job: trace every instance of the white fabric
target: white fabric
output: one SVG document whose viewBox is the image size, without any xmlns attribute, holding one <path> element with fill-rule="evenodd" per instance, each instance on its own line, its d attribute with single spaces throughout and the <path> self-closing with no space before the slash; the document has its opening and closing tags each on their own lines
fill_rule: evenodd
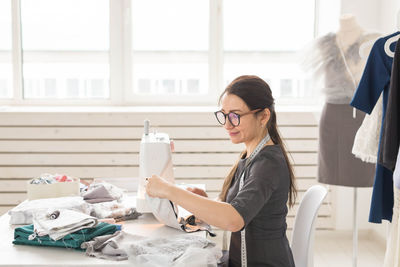
<svg viewBox="0 0 400 267">
<path fill-rule="evenodd" d="M 115 200 L 114 201 L 97 203 L 93 204 L 90 204 L 91 210 L 91 215 L 100 219 L 105 218 L 113 218 L 122 217 L 131 213 L 132 211 L 133 205 L 127 202 L 119 202 Z"/>
<path fill-rule="evenodd" d="M 33 218 L 34 230 L 37 235 L 42 236 L 48 235 L 54 240 L 58 240 L 69 234 L 85 228 L 91 228 L 96 226 L 98 222 L 97 218 L 87 215 L 83 213 L 72 210 L 64 209 L 50 209 L 45 212 L 40 211 L 33 214 Z M 50 215 L 56 212 L 58 213 L 58 217 L 52 219 Z"/>
<path fill-rule="evenodd" d="M 82 243 L 81 246 L 82 249 L 86 249 L 85 254 L 89 256 L 104 259 L 117 261 L 126 260 L 129 258 L 126 252 L 123 248 L 123 244 L 130 241 L 135 241 L 134 236 L 125 233 L 121 231 L 117 231 L 113 234 L 94 237 L 92 240 Z"/>
<path fill-rule="evenodd" d="M 99 198 L 105 197 L 106 198 L 111 198 L 118 201 L 121 201 L 124 196 L 124 194 L 123 190 L 109 183 L 99 180 L 94 180 L 89 186 L 87 190 L 87 191 L 82 193 L 82 196 L 90 195 L 91 192 L 102 187 L 104 187 L 104 188 L 107 192 L 108 193 L 103 196 L 96 196 Z"/>
<path fill-rule="evenodd" d="M 395 169 L 393 175 L 393 177 L 395 188 L 400 189 L 400 148 L 398 152 L 397 159 Z"/>
<path fill-rule="evenodd" d="M 377 163 L 377 157 L 379 144 L 380 132 L 382 121 L 383 104 L 381 95 L 376 104 L 373 110 L 369 116 L 367 113 L 359 129 L 356 134 L 353 145 L 352 152 L 355 156 L 365 162 L 373 163 Z"/>
<path fill-rule="evenodd" d="M 157 220 L 166 225 L 174 228 L 182 230 L 181 226 L 178 221 L 178 211 L 177 206 L 167 199 L 154 198 L 149 196 L 145 193 L 146 202 L 147 204 L 150 208 L 153 214 L 157 219 Z"/>
<path fill-rule="evenodd" d="M 394 203 L 393 212 L 392 223 L 390 224 L 389 237 L 387 241 L 387 247 L 385 255 L 383 267 L 400 267 L 400 231 L 399 227 L 400 227 L 399 221 L 400 205 L 400 190 L 394 187 Z"/>
<path fill-rule="evenodd" d="M 217 266 L 217 261 L 222 255 L 221 250 L 212 242 L 205 238 L 190 234 L 184 234 L 166 238 L 152 238 L 133 235 L 127 233 L 123 231 L 118 231 L 112 235 L 97 237 L 90 241 L 82 243 L 81 248 L 86 248 L 86 255 L 111 260 L 126 260 L 128 257 L 133 266 L 141 266 L 164 267 L 169 266 L 180 267 L 193 266 L 197 267 L 210 266 Z"/>
<path fill-rule="evenodd" d="M 32 217 L 33 213 L 40 211 L 46 212 L 49 208 L 58 209 L 72 209 L 86 214 L 90 214 L 90 205 L 84 201 L 82 197 L 78 196 L 71 197 L 65 197 L 44 199 L 40 199 L 28 201 L 24 201 L 14 208 L 7 213 L 10 215 L 10 224 L 32 224 Z"/>
<path fill-rule="evenodd" d="M 150 266 L 154 267 L 175 266 L 183 267 L 190 266 L 192 267 L 217 266 L 217 261 L 222 255 L 221 250 L 215 246 L 216 245 L 205 238 L 189 234 L 184 234 L 169 238 L 147 238 L 139 239 L 132 243 L 128 244 L 126 248 L 128 255 L 134 259 L 137 266 Z"/>
</svg>

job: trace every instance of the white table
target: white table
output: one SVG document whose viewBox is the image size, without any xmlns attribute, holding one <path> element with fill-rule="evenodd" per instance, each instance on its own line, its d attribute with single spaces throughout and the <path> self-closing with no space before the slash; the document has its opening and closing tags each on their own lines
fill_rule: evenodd
<svg viewBox="0 0 400 267">
<path fill-rule="evenodd" d="M 126 265 L 133 265 L 129 260 L 116 262 L 99 259 L 86 256 L 84 252 L 71 249 L 52 247 L 45 247 L 21 245 L 16 245 L 12 244 L 15 226 L 9 225 L 10 215 L 6 214 L 0 217 L 0 266 L 75 266 L 99 266 Z M 169 227 L 159 223 L 152 214 L 144 214 L 137 219 L 123 222 L 123 230 L 129 233 L 143 236 L 156 237 L 166 237 L 184 233 L 182 231 Z M 192 234 L 205 236 L 205 232 L 197 232 Z"/>
</svg>

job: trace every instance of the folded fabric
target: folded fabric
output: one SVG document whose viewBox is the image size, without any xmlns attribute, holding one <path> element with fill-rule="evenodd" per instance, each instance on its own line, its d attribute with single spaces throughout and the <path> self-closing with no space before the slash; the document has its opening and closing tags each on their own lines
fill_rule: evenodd
<svg viewBox="0 0 400 267">
<path fill-rule="evenodd" d="M 32 200 L 30 201 L 25 201 L 21 203 L 7 213 L 10 215 L 10 224 L 33 224 L 32 217 L 33 213 L 41 211 L 45 211 L 50 208 L 57 209 L 70 209 L 74 210 L 79 211 L 86 214 L 90 214 L 90 208 L 89 204 L 84 201 L 82 197 L 78 196 L 71 197 L 64 197 Z"/>
<path fill-rule="evenodd" d="M 86 192 L 82 193 L 83 199 L 89 203 L 97 203 L 110 201 L 114 200 L 121 201 L 124 196 L 123 190 L 109 183 L 101 181 L 93 181 L 89 186 Z"/>
<path fill-rule="evenodd" d="M 63 209 L 53 210 L 55 209 L 50 209 L 45 212 L 41 211 L 34 214 L 33 217 L 34 230 L 37 235 L 42 236 L 48 235 L 54 240 L 58 240 L 62 238 L 68 234 L 75 232 L 81 229 L 94 227 L 98 224 L 97 218 L 87 215 L 83 213 L 72 210 Z"/>
<path fill-rule="evenodd" d="M 100 203 L 90 204 L 91 208 L 91 215 L 97 218 L 103 219 L 104 218 L 113 218 L 121 220 L 135 219 L 139 216 L 142 215 L 136 211 L 131 205 L 125 202 L 117 202 L 115 199 L 114 201 L 108 202 L 104 202 Z"/>
<path fill-rule="evenodd" d="M 123 247 L 123 242 L 126 242 L 126 239 L 129 239 L 131 235 L 125 233 L 124 235 L 122 231 L 118 231 L 110 235 L 98 236 L 89 241 L 81 243 L 81 249 L 86 249 L 86 255 L 103 259 L 119 261 L 128 259 L 128 255 Z"/>
<path fill-rule="evenodd" d="M 34 228 L 33 224 L 19 227 L 14 230 L 14 239 L 13 244 L 18 245 L 48 246 L 56 247 L 60 247 L 71 248 L 82 250 L 81 245 L 83 242 L 88 241 L 98 236 L 107 235 L 112 234 L 117 231 L 117 226 L 115 225 L 104 223 L 99 223 L 96 227 L 92 228 L 87 228 L 79 230 L 73 233 L 67 235 L 63 238 L 56 241 L 48 236 L 36 236 L 32 239 L 28 238 L 34 234 Z"/>
<path fill-rule="evenodd" d="M 127 233 L 123 231 L 119 231 L 111 235 L 98 237 L 94 238 L 90 241 L 82 243 L 81 248 L 86 248 L 86 255 L 99 258 L 111 260 L 125 260 L 129 258 L 133 263 L 140 266 L 216 266 L 218 260 L 222 255 L 221 250 L 212 242 L 203 237 L 187 234 L 164 238 L 151 238 L 133 235 Z"/>
<path fill-rule="evenodd" d="M 102 185 L 101 186 L 94 188 L 83 195 L 85 201 L 89 203 L 97 203 L 104 202 L 113 201 L 114 199 L 109 193 L 106 188 Z"/>
</svg>

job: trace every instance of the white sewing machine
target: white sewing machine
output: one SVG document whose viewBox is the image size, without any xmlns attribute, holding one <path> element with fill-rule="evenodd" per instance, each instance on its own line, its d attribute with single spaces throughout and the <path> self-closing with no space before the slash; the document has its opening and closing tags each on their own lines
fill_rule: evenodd
<svg viewBox="0 0 400 267">
<path fill-rule="evenodd" d="M 144 126 L 144 133 L 141 140 L 139 159 L 139 180 L 138 193 L 136 201 L 136 208 L 138 212 L 145 213 L 151 213 L 151 209 L 147 206 L 145 196 L 145 182 L 147 177 L 151 177 L 153 174 L 158 175 L 170 182 L 174 183 L 173 167 L 172 160 L 172 146 L 169 137 L 166 133 L 156 133 L 158 132 L 149 133 L 149 121 L 145 119 Z"/>
</svg>

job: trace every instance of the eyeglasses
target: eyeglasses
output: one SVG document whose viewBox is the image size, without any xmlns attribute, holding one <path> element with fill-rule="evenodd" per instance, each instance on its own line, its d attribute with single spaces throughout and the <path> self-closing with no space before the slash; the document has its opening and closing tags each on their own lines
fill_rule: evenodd
<svg viewBox="0 0 400 267">
<path fill-rule="evenodd" d="M 221 111 L 218 111 L 214 112 L 215 116 L 217 120 L 221 125 L 225 125 L 226 121 L 226 117 L 228 117 L 228 119 L 232 126 L 236 127 L 239 126 L 240 122 L 240 118 L 246 115 L 256 113 L 262 110 L 260 109 L 255 109 L 257 110 L 252 110 L 246 113 L 242 114 L 238 114 L 234 112 L 230 112 L 227 114 Z"/>
</svg>

